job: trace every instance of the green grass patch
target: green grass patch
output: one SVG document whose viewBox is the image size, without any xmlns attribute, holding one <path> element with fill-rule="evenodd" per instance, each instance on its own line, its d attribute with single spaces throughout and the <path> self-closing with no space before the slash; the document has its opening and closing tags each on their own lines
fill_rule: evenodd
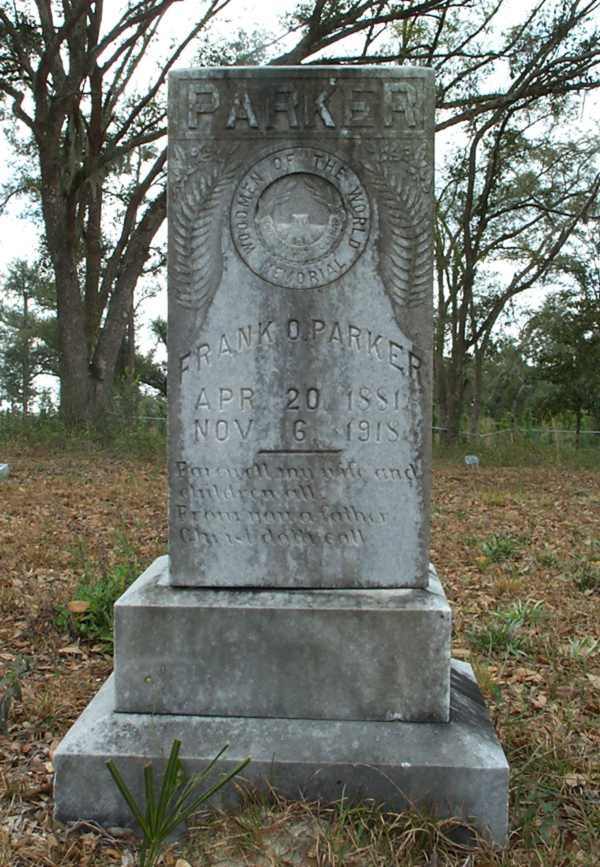
<svg viewBox="0 0 600 867">
<path fill-rule="evenodd" d="M 536 561 L 542 568 L 553 569 L 559 567 L 560 563 L 558 556 L 550 548 L 546 546 L 543 551 L 540 551 L 535 554 Z"/>
<path fill-rule="evenodd" d="M 565 647 L 565 654 L 568 658 L 576 660 L 585 661 L 600 652 L 600 639 L 596 639 L 590 636 L 570 637 Z"/>
<path fill-rule="evenodd" d="M 589 550 L 582 554 L 574 558 L 568 568 L 568 573 L 574 581 L 577 588 L 583 592 L 600 592 L 600 540 L 595 539 L 588 542 Z"/>
<path fill-rule="evenodd" d="M 85 549 L 80 548 L 75 554 L 81 565 L 81 576 L 71 600 L 66 604 L 58 607 L 55 620 L 57 626 L 74 637 L 105 645 L 107 651 L 112 650 L 113 642 L 113 611 L 115 602 L 143 570 L 135 552 L 123 534 L 118 534 L 115 546 L 116 563 L 102 565 L 90 559 Z"/>
<path fill-rule="evenodd" d="M 525 630 L 529 627 L 537 626 L 544 620 L 546 613 L 541 602 L 529 600 L 524 601 L 519 600 L 510 606 L 493 613 L 489 622 L 482 626 L 470 628 L 467 633 L 467 637 L 472 647 L 479 652 L 488 656 L 500 655 L 518 657 L 525 656 L 531 653 L 533 649 L 533 643 L 531 637 Z"/>
<path fill-rule="evenodd" d="M 531 648 L 530 642 L 527 636 L 520 634 L 516 628 L 506 623 L 492 622 L 483 627 L 470 629 L 467 633 L 468 640 L 474 649 L 487 656 L 502 655 L 518 657 L 527 655 Z"/>
<path fill-rule="evenodd" d="M 485 538 L 480 544 L 480 550 L 489 562 L 499 563 L 512 559 L 519 555 L 524 544 L 523 540 L 509 534 L 498 534 L 494 533 Z"/>
</svg>

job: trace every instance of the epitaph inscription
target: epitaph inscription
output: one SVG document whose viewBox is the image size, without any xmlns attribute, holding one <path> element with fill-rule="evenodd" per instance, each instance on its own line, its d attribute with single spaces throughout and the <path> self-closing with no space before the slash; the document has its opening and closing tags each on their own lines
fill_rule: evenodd
<svg viewBox="0 0 600 867">
<path fill-rule="evenodd" d="M 171 77 L 169 352 L 170 435 L 170 546 L 172 583 L 189 586 L 330 587 L 425 586 L 428 558 L 431 366 L 432 85 L 427 71 L 339 69 L 270 69 L 186 70 Z"/>
</svg>

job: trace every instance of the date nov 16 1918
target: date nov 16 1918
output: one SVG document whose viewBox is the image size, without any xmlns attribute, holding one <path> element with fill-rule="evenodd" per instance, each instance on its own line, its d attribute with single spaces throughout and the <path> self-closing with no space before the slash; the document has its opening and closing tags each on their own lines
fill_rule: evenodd
<svg viewBox="0 0 600 867">
<path fill-rule="evenodd" d="M 406 403 L 406 396 L 401 389 L 362 385 L 331 392 L 329 397 L 319 386 L 289 386 L 278 401 L 280 413 L 289 419 L 289 424 L 284 425 L 284 431 L 294 443 L 307 442 L 314 434 L 325 435 L 320 422 L 316 431 L 316 415 L 322 414 L 322 421 L 334 422 L 331 433 L 346 441 L 392 443 L 400 440 L 401 430 L 397 415 L 391 418 L 382 414 L 399 414 Z M 248 386 L 235 388 L 231 387 L 202 388 L 195 404 L 194 439 L 197 443 L 209 441 L 224 443 L 232 439 L 248 440 L 253 432 L 254 419 L 245 414 L 259 409 L 256 391 Z M 231 418 L 230 413 L 240 416 Z"/>
</svg>

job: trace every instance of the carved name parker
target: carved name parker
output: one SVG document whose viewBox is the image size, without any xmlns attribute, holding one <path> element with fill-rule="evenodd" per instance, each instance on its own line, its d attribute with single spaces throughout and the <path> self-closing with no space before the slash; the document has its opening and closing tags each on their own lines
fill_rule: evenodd
<svg viewBox="0 0 600 867">
<path fill-rule="evenodd" d="M 185 137 L 196 133 L 211 134 L 225 133 L 259 135 L 275 135 L 292 132 L 314 132 L 335 135 L 345 130 L 368 132 L 383 131 L 394 134 L 423 132 L 424 126 L 424 82 L 419 79 L 396 81 L 355 74 L 349 81 L 343 76 L 327 75 L 305 68 L 294 80 L 278 69 L 267 81 L 242 72 L 235 77 L 221 77 L 218 73 L 200 80 L 195 76 L 183 77 L 180 83 L 183 93 L 174 122 L 173 135 Z"/>
</svg>

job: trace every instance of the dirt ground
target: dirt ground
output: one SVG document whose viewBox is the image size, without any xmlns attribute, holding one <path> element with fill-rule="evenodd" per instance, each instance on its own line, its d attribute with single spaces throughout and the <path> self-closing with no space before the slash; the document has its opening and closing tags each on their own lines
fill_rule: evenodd
<svg viewBox="0 0 600 867">
<path fill-rule="evenodd" d="M 554 468 L 468 469 L 458 464 L 434 466 L 431 557 L 444 583 L 454 612 L 454 655 L 474 665 L 511 765 L 511 844 L 506 853 L 460 852 L 445 842 L 442 826 L 411 818 L 339 814 L 340 810 L 279 803 L 249 807 L 236 818 L 217 814 L 201 817 L 192 841 L 170 849 L 163 860 L 168 865 L 304 864 L 325 867 L 367 865 L 595 865 L 600 861 L 600 473 Z M 111 670 L 111 658 L 102 642 L 79 638 L 57 622 L 57 610 L 72 601 L 83 570 L 112 571 L 126 544 L 143 567 L 167 548 L 166 477 L 162 462 L 118 459 L 98 451 L 67 453 L 22 448 L 1 456 L 12 467 L 9 479 L 0 482 L 0 610 L 0 701 L 16 683 L 0 743 L 0 865 L 10 867 L 37 865 L 134 865 L 135 840 L 86 825 L 68 829 L 52 820 L 52 756 L 57 743 Z"/>
</svg>

